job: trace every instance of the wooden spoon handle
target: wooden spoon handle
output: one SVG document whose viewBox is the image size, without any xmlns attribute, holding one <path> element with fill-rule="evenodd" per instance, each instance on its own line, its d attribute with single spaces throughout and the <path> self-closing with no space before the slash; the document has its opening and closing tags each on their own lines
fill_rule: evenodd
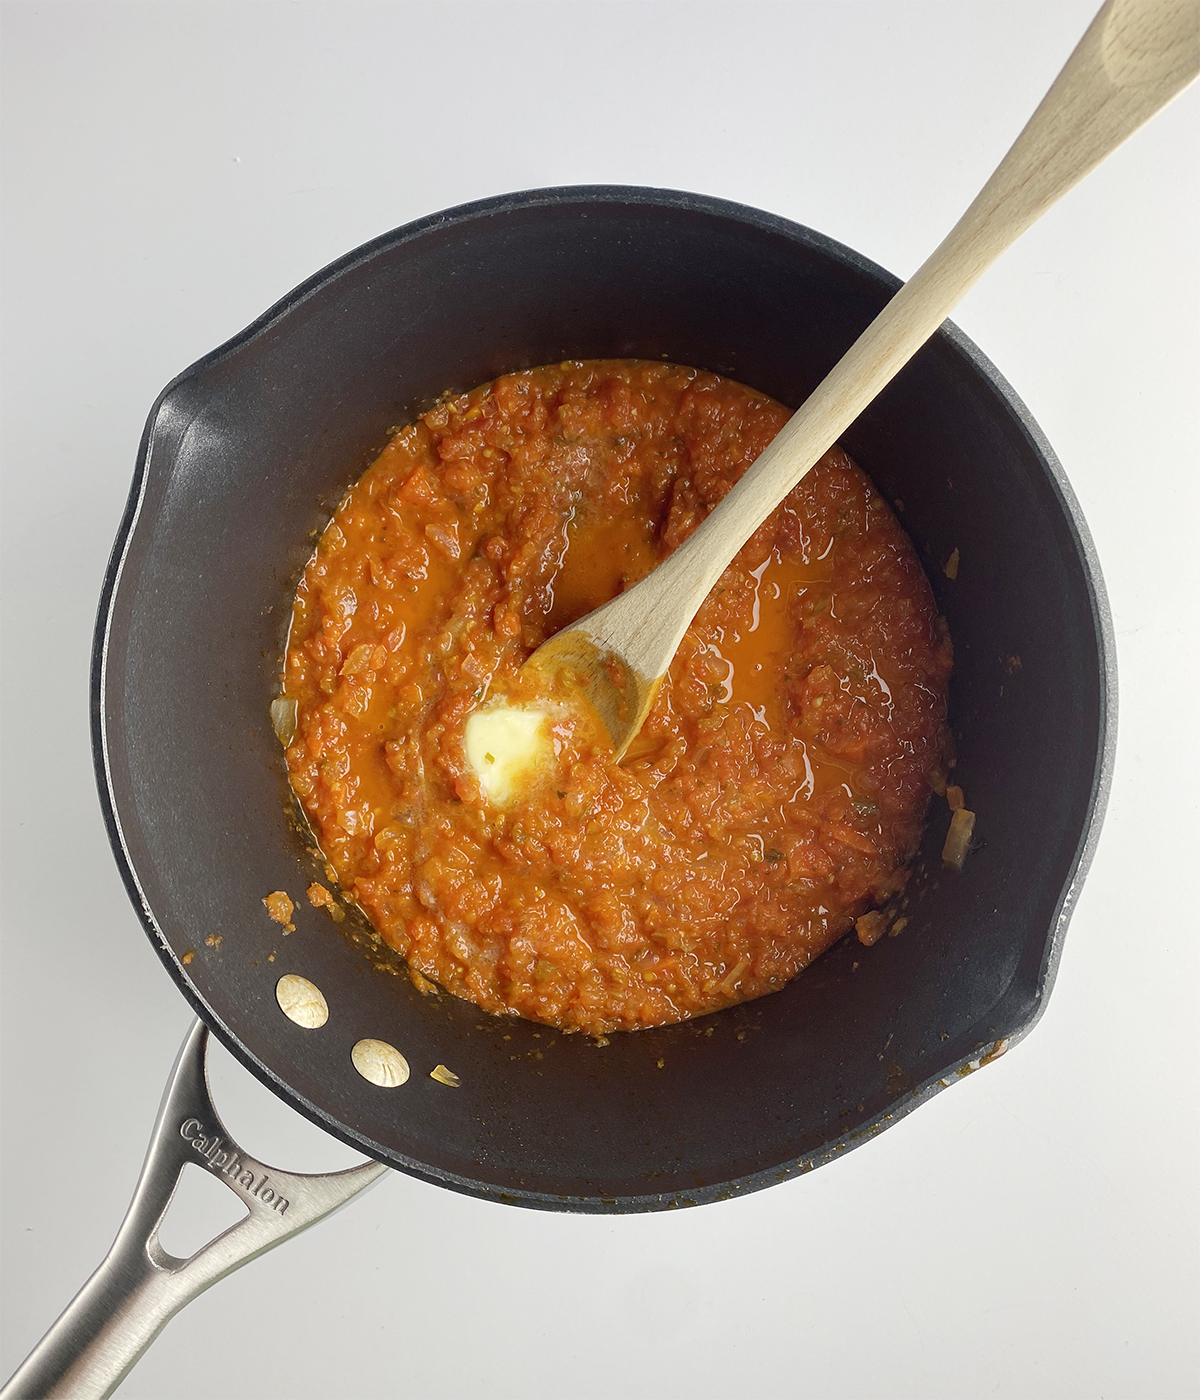
<svg viewBox="0 0 1200 1400">
<path fill-rule="evenodd" d="M 625 597 L 639 593 L 643 619 L 651 609 L 660 621 L 642 627 L 637 650 L 645 655 L 627 657 L 648 677 L 664 672 L 694 612 L 749 536 L 925 342 L 994 260 L 1060 197 L 1198 75 L 1200 68 L 1200 0 L 1107 0 L 1032 117 L 986 185 L 944 241 L 880 313 L 715 510 L 680 549 Z M 655 582 L 662 591 L 656 600 L 642 592 Z"/>
</svg>

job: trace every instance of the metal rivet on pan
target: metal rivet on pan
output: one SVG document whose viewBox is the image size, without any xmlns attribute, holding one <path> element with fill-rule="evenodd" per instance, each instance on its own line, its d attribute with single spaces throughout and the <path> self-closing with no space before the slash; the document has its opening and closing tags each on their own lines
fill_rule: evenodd
<svg viewBox="0 0 1200 1400">
<path fill-rule="evenodd" d="M 403 1084 L 408 1080 L 410 1072 L 408 1064 L 403 1055 L 390 1044 L 374 1039 L 363 1039 L 356 1043 L 351 1052 L 352 1061 L 359 1074 L 370 1082 L 381 1087 L 395 1087 Z"/>
<path fill-rule="evenodd" d="M 311 1029 L 319 1028 L 327 1022 L 329 1015 L 328 1004 L 320 989 L 307 979 L 295 974 L 288 974 L 279 979 L 275 989 L 277 1002 L 286 1016 L 299 1026 Z"/>
</svg>

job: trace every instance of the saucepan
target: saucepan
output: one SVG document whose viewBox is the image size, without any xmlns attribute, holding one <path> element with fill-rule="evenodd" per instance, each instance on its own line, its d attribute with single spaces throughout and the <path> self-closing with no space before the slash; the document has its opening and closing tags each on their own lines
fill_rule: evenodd
<svg viewBox="0 0 1200 1400">
<path fill-rule="evenodd" d="M 594 1040 L 488 1014 L 447 995 L 424 995 L 354 914 L 339 927 L 298 897 L 324 870 L 291 797 L 271 719 L 292 592 L 319 529 L 389 434 L 449 388 L 465 389 L 504 371 L 577 357 L 659 358 L 721 372 L 796 407 L 900 285 L 896 278 L 832 239 L 764 212 L 693 194 L 641 188 L 579 187 L 508 194 L 431 216 L 380 237 L 312 277 L 241 334 L 181 374 L 153 405 L 101 600 L 93 665 L 93 749 L 104 816 L 124 882 L 153 947 L 200 1020 L 180 1057 L 132 1211 L 115 1251 L 14 1382 L 13 1394 L 106 1394 L 178 1305 L 231 1268 L 329 1210 L 389 1167 L 495 1202 L 568 1212 L 649 1211 L 720 1201 L 804 1174 L 859 1145 L 1022 1038 L 1043 1010 L 1107 796 L 1115 731 L 1114 647 L 1100 572 L 1080 511 L 1051 449 L 1012 389 L 970 340 L 947 323 L 842 439 L 890 502 L 918 548 L 956 646 L 950 708 L 961 781 L 977 814 L 976 845 L 960 873 L 940 863 L 949 812 L 937 801 L 911 881 L 904 932 L 866 949 L 849 937 L 778 994 L 691 1023 Z M 252 1160 L 225 1133 L 203 1083 L 204 1027 L 295 1109 L 372 1160 L 347 1174 L 303 1179 Z M 164 1254 L 155 1232 L 184 1161 L 204 1164 L 242 1197 L 249 1216 L 188 1262 Z M 329 1009 L 323 1025 L 299 1025 L 282 1011 L 276 989 L 286 974 L 313 982 Z M 366 1039 L 394 1048 L 404 1069 L 363 1077 L 353 1052 Z M 281 889 L 299 901 L 291 934 L 267 919 L 262 898 Z"/>
</svg>

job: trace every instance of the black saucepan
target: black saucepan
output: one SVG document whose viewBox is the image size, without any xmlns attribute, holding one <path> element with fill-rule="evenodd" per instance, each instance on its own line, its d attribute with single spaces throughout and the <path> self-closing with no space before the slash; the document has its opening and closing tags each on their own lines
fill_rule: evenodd
<svg viewBox="0 0 1200 1400">
<path fill-rule="evenodd" d="M 1097 831 L 1108 784 L 1115 718 L 1112 644 L 1100 573 L 1077 505 L 1047 442 L 985 356 L 948 325 L 846 434 L 844 444 L 893 504 L 921 554 L 957 647 L 951 706 L 961 780 L 978 815 L 977 845 L 960 875 L 939 865 L 948 812 L 935 802 L 904 933 L 867 950 L 847 939 L 779 994 L 687 1025 L 613 1037 L 606 1046 L 418 992 L 363 927 L 335 926 L 300 897 L 321 870 L 292 805 L 270 717 L 292 591 L 315 538 L 339 498 L 399 424 L 448 388 L 467 388 L 503 371 L 581 356 L 659 357 L 724 373 L 797 406 L 893 293 L 897 280 L 831 239 L 753 209 L 683 193 L 603 186 L 522 192 L 439 213 L 381 237 L 324 270 L 166 388 L 151 413 L 101 602 L 94 657 L 94 749 L 104 813 L 123 878 L 154 947 L 195 1010 L 243 1063 L 304 1115 L 375 1158 L 427 1180 L 498 1201 L 572 1211 L 645 1210 L 712 1201 L 801 1174 L 866 1139 L 1031 1028 L 1050 990 L 1065 928 Z M 278 1010 L 274 986 L 283 972 L 303 973 L 325 992 L 332 1014 L 320 1031 L 298 1028 Z M 356 1073 L 349 1051 L 364 1036 L 398 1046 L 414 1070 L 405 1086 L 381 1090 Z M 262 896 L 282 888 L 300 901 L 290 937 L 265 917 Z M 456 1090 L 428 1078 L 439 1062 L 461 1077 Z M 942 568 L 955 549 L 961 564 L 952 582 Z"/>
</svg>

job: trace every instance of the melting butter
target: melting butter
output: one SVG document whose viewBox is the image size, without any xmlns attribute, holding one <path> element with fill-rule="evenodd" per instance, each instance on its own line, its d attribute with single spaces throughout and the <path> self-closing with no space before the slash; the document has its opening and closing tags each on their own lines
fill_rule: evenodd
<svg viewBox="0 0 1200 1400">
<path fill-rule="evenodd" d="M 549 715 L 540 709 L 496 703 L 475 711 L 468 719 L 465 728 L 465 750 L 467 761 L 478 778 L 485 795 L 497 806 L 505 806 L 540 776 L 550 771 L 554 756 Z"/>
</svg>

